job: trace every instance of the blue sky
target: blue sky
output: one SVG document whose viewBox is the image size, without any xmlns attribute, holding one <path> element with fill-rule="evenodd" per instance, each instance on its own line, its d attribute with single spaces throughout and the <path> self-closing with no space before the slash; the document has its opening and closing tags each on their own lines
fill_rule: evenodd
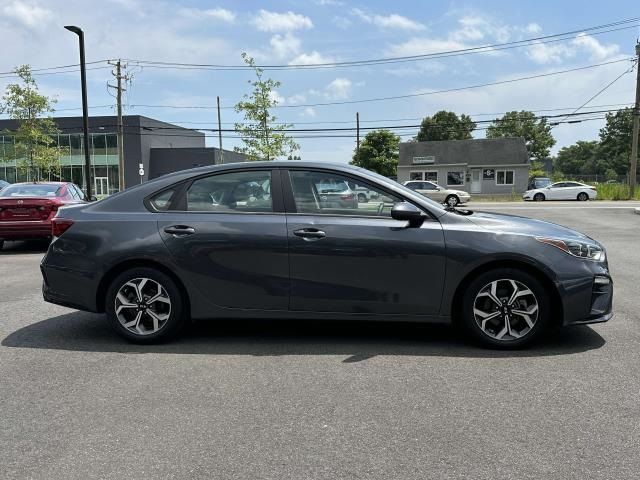
<svg viewBox="0 0 640 480">
<path fill-rule="evenodd" d="M 77 38 L 61 27 L 66 24 L 77 24 L 86 31 L 87 61 L 119 58 L 201 64 L 241 65 L 240 53 L 246 51 L 261 64 L 280 65 L 337 62 L 424 54 L 513 41 L 586 28 L 633 17 L 636 1 L 585 2 L 581 1 L 489 1 L 477 2 L 308 0 L 304 2 L 117 0 L 0 0 L 1 73 L 26 63 L 36 69 L 77 63 Z M 630 62 L 618 62 L 587 70 L 481 88 L 388 101 L 308 107 L 300 105 L 339 102 L 421 93 L 505 80 L 629 58 L 640 30 L 636 27 L 598 35 L 579 33 L 564 41 L 456 57 L 362 67 L 304 70 L 270 71 L 266 75 L 283 82 L 276 94 L 281 106 L 273 111 L 279 118 L 300 128 L 353 126 L 357 110 L 363 127 L 418 124 L 420 118 L 442 109 L 473 115 L 473 119 L 484 120 L 509 110 L 575 109 L 630 67 Z M 141 66 L 132 60 L 127 71 L 134 76 L 126 94 L 127 114 L 139 114 L 191 127 L 216 128 L 215 95 L 220 95 L 222 107 L 232 107 L 249 88 L 250 71 L 181 70 Z M 37 76 L 42 91 L 58 99 L 56 116 L 80 114 L 79 76 L 77 72 Z M 350 161 L 355 138 L 299 139 L 304 160 Z M 114 102 L 105 85 L 112 76 L 104 64 L 93 64 L 88 72 L 90 115 L 112 115 Z M 601 110 L 593 106 L 633 103 L 635 74 L 630 73 L 623 76 L 582 110 Z M 555 127 L 556 149 L 582 139 L 596 139 L 602 120 Z M 240 117 L 230 108 L 223 108 L 222 119 L 228 129 Z M 139 105 L 199 106 L 211 109 L 143 107 Z M 0 90 L 13 79 L 0 74 Z M 236 139 L 224 138 L 225 149 L 238 144 Z M 407 140 L 412 129 L 402 130 Z M 217 137 L 207 141 L 217 146 Z"/>
</svg>

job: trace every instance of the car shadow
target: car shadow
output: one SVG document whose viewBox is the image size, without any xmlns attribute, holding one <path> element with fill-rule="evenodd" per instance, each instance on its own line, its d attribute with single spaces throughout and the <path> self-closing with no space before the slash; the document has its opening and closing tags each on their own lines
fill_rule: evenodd
<svg viewBox="0 0 640 480">
<path fill-rule="evenodd" d="M 73 312 L 44 320 L 22 328 L 10 334 L 0 342 L 4 347 L 47 349 L 94 352 L 143 353 L 274 356 L 295 355 L 345 355 L 344 363 L 354 363 L 382 355 L 431 356 L 487 358 L 534 357 L 579 353 L 602 347 L 606 342 L 598 333 L 586 326 L 556 329 L 529 349 L 506 351 L 483 349 L 465 342 L 452 327 L 443 325 L 362 321 L 256 320 L 222 319 L 196 322 L 190 325 L 176 338 L 169 342 L 155 345 L 139 345 L 130 343 L 120 337 L 111 329 L 103 315 Z"/>
<path fill-rule="evenodd" d="M 47 251 L 50 241 L 46 240 L 30 240 L 28 241 L 5 241 L 3 248 L 0 251 L 0 255 L 6 255 L 29 254 L 31 253 L 36 254 L 42 254 Z"/>
</svg>

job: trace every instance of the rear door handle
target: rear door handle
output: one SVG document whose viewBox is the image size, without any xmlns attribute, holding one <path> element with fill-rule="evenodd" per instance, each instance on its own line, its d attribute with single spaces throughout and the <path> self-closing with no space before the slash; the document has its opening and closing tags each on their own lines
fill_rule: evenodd
<svg viewBox="0 0 640 480">
<path fill-rule="evenodd" d="M 311 240 L 315 240 L 320 239 L 326 237 L 325 232 L 318 229 L 312 228 L 304 228 L 306 229 L 301 229 L 293 231 L 294 235 L 295 235 L 304 239 Z"/>
<path fill-rule="evenodd" d="M 164 228 L 164 231 L 169 234 L 179 237 L 180 236 L 186 236 L 191 235 L 195 233 L 195 229 L 193 227 L 182 225 L 174 225 L 172 226 L 168 226 Z"/>
</svg>

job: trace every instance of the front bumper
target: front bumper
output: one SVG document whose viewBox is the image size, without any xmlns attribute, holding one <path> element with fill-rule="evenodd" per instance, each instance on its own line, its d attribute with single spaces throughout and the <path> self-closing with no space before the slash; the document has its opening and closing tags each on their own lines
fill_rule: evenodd
<svg viewBox="0 0 640 480">
<path fill-rule="evenodd" d="M 605 322 L 611 319 L 613 315 L 612 311 L 613 301 L 613 282 L 608 272 L 596 274 L 590 281 L 579 287 L 575 283 L 570 287 L 575 292 L 568 293 L 564 298 L 564 325 L 580 325 Z"/>
</svg>

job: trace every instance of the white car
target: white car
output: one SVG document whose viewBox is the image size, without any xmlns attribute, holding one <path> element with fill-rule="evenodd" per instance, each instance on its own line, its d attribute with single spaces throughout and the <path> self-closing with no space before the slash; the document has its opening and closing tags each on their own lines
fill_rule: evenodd
<svg viewBox="0 0 640 480">
<path fill-rule="evenodd" d="M 457 190 L 446 189 L 438 185 L 434 182 L 430 181 L 411 180 L 404 182 L 403 185 L 414 191 L 423 195 L 435 201 L 454 207 L 460 203 L 465 203 L 470 201 L 470 195 L 468 192 Z"/>
<path fill-rule="evenodd" d="M 572 200 L 585 201 L 597 198 L 597 194 L 596 187 L 577 182 L 568 181 L 557 182 L 543 188 L 534 189 L 526 191 L 523 195 L 524 200 L 540 201 L 549 200 Z"/>
</svg>

